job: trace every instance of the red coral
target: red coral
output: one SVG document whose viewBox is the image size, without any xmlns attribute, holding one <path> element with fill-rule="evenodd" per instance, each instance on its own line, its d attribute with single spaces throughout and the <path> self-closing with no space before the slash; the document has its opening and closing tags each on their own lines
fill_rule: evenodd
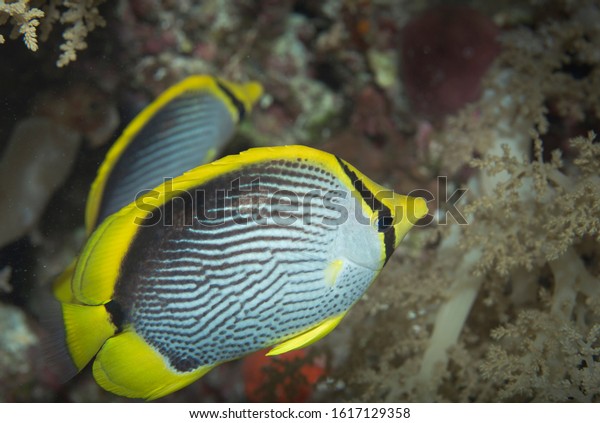
<svg viewBox="0 0 600 423">
<path fill-rule="evenodd" d="M 409 22 L 402 31 L 401 52 L 401 68 L 404 85 L 415 112 L 423 116 L 435 120 L 457 111 L 464 105 L 477 99 L 480 95 L 480 81 L 494 59 L 501 50 L 497 41 L 498 29 L 489 18 L 470 8 L 463 6 L 441 6 L 432 9 Z"/>
<path fill-rule="evenodd" d="M 308 357 L 305 350 L 295 350 L 282 355 L 271 357 L 265 355 L 269 350 L 261 350 L 244 359 L 242 370 L 247 398 L 253 402 L 275 401 L 280 402 L 305 402 L 311 397 L 314 385 L 325 373 L 325 366 L 324 359 Z"/>
</svg>

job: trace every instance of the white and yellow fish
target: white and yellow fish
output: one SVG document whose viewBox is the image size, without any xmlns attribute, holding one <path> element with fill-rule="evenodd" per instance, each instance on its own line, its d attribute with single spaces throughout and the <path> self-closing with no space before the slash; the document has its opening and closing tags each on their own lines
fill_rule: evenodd
<svg viewBox="0 0 600 423">
<path fill-rule="evenodd" d="M 93 376 L 102 388 L 125 397 L 157 399 L 194 382 L 216 366 L 270 346 L 270 356 L 307 346 L 331 332 L 368 288 L 410 228 L 428 212 L 424 199 L 399 195 L 374 183 L 351 165 L 334 155 L 303 146 L 256 148 L 200 166 L 164 184 L 105 219 L 90 237 L 73 271 L 71 303 L 62 303 L 67 347 L 74 366 L 80 370 L 93 360 Z"/>
</svg>

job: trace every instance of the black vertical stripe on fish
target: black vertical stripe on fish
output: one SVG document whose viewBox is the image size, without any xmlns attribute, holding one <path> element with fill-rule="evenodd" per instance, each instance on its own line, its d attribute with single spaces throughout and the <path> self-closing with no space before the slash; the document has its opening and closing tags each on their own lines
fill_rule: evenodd
<svg viewBox="0 0 600 423">
<path fill-rule="evenodd" d="M 395 250 L 396 240 L 396 236 L 395 232 L 394 227 L 390 225 L 390 227 L 386 228 L 383 233 L 384 233 L 385 258 L 384 265 L 386 264 Z M 386 218 L 392 218 L 389 208 L 386 207 L 387 210 L 381 211 L 379 214 L 379 218 L 385 217 Z"/>
<path fill-rule="evenodd" d="M 215 78 L 217 85 L 222 91 L 231 101 L 238 112 L 238 119 L 240 122 L 244 119 L 246 112 L 244 104 L 217 78 Z"/>
<path fill-rule="evenodd" d="M 391 210 L 377 199 L 374 193 L 371 192 L 358 177 L 340 158 L 336 156 L 337 160 L 344 172 L 350 179 L 353 186 L 357 191 L 371 210 L 376 214 L 376 219 L 384 218 L 388 218 L 392 217 Z M 393 227 L 391 224 L 387 229 L 383 231 L 384 235 L 385 255 L 384 265 L 389 260 L 395 249 L 395 232 Z"/>
<path fill-rule="evenodd" d="M 387 207 L 380 202 L 370 190 L 366 188 L 364 184 L 352 170 L 346 166 L 346 164 L 338 157 L 336 157 L 345 174 L 349 177 L 353 186 L 360 195 L 365 202 L 374 213 L 387 209 Z"/>
</svg>

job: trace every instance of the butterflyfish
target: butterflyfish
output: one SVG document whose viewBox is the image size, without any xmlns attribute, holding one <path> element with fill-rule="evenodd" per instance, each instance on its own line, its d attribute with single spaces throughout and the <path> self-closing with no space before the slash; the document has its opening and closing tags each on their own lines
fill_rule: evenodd
<svg viewBox="0 0 600 423">
<path fill-rule="evenodd" d="M 157 187 L 167 178 L 177 177 L 186 171 L 213 160 L 231 138 L 237 125 L 250 111 L 262 93 L 262 87 L 256 82 L 237 84 L 206 75 L 196 75 L 187 78 L 169 88 L 143 110 L 132 120 L 112 146 L 101 166 L 89 193 L 86 205 L 85 221 L 88 234 L 105 218 L 133 201 L 138 193 Z"/>
<path fill-rule="evenodd" d="M 425 199 L 397 194 L 375 183 L 347 162 L 331 154 L 303 146 L 256 148 L 203 165 L 167 182 L 108 217 L 93 232 L 75 266 L 71 287 L 74 303 L 61 303 L 68 353 L 75 367 L 81 371 L 91 360 L 94 379 L 103 388 L 117 395 L 153 400 L 173 392 L 197 380 L 218 365 L 269 347 L 268 355 L 278 355 L 310 345 L 332 331 L 371 284 L 409 230 L 428 211 Z"/>
<path fill-rule="evenodd" d="M 86 233 L 90 234 L 96 226 L 108 216 L 130 203 L 140 194 L 161 184 L 167 178 L 173 178 L 188 170 L 209 162 L 219 154 L 232 136 L 238 123 L 251 112 L 253 106 L 262 94 L 262 86 L 256 82 L 238 84 L 206 75 L 194 75 L 170 87 L 136 116 L 111 147 L 99 169 L 88 196 L 85 215 Z M 54 282 L 54 295 L 60 300 L 68 300 L 70 282 L 74 266 L 73 262 Z"/>
</svg>

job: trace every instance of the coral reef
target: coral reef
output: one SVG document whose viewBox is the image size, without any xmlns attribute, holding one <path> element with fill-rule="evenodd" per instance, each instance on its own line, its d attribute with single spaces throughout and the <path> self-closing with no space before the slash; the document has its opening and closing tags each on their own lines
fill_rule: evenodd
<svg viewBox="0 0 600 423">
<path fill-rule="evenodd" d="M 446 121 L 444 128 L 431 136 L 431 153 L 439 149 L 440 167 L 460 182 L 465 166 L 479 171 L 468 173 L 469 203 L 464 209 L 469 225 L 451 224 L 437 227 L 434 251 L 396 270 L 405 280 L 391 282 L 400 294 L 393 299 L 392 287 L 374 292 L 378 299 L 385 299 L 390 309 L 406 311 L 407 316 L 399 319 L 397 341 L 384 347 L 375 369 L 353 376 L 357 387 L 367 391 L 361 398 L 369 400 L 480 401 L 502 400 L 555 401 L 599 401 L 598 302 L 600 280 L 597 265 L 600 231 L 596 217 L 600 211 L 600 195 L 598 169 L 599 150 L 593 133 L 572 139 L 568 147 L 553 151 L 549 162 L 543 160 L 543 138 L 551 135 L 550 119 L 582 123 L 590 129 L 598 123 L 597 97 L 600 86 L 594 82 L 600 70 L 599 55 L 590 54 L 590 47 L 599 41 L 600 27 L 586 16 L 598 16 L 599 10 L 590 2 L 582 2 L 575 8 L 556 2 L 550 3 L 567 16 L 560 21 L 554 16 L 541 19 L 533 30 L 505 30 L 501 38 L 503 51 L 486 81 L 482 99 Z M 379 319 L 391 319 L 389 311 L 375 313 Z M 370 336 L 361 352 L 371 344 L 382 345 Z M 423 271 L 424 260 L 431 264 Z"/>
<path fill-rule="evenodd" d="M 60 16 L 60 23 L 68 25 L 68 27 L 63 33 L 64 42 L 60 46 L 62 52 L 57 62 L 57 67 L 62 67 L 66 65 L 70 62 L 76 60 L 78 50 L 83 50 L 87 48 L 87 44 L 85 40 L 88 34 L 98 26 L 105 26 L 105 21 L 100 15 L 97 6 L 104 0 L 80 0 L 74 1 L 64 0 L 62 6 L 67 9 Z M 57 13 L 57 5 L 56 1 L 51 1 L 48 10 L 48 20 L 56 19 Z"/>
<path fill-rule="evenodd" d="M 600 401 L 600 142 L 600 8 L 594 0 L 460 1 L 439 23 L 440 2 L 431 0 L 193 1 L 0 0 L 0 42 L 22 36 L 29 50 L 7 41 L 0 49 L 11 52 L 11 67 L 0 68 L 0 84 L 6 95 L 6 112 L 0 115 L 3 229 L 0 239 L 0 312 L 16 337 L 0 337 L 0 396 L 5 400 L 122 401 L 99 389 L 86 371 L 63 387 L 42 371 L 30 352 L 41 353 L 32 317 L 42 307 L 31 299 L 31 291 L 47 289 L 54 275 L 72 259 L 83 238 L 83 209 L 89 186 L 120 121 L 126 124 L 144 105 L 170 85 L 193 73 L 208 73 L 239 81 L 255 79 L 265 86 L 266 96 L 241 127 L 227 154 L 255 145 L 308 144 L 336 153 L 379 182 L 401 192 L 418 191 L 430 200 L 431 216 L 409 234 L 372 287 L 333 333 L 311 347 L 301 359 L 272 365 L 260 387 L 283 398 L 319 401 Z M 243 379 L 243 368 L 251 362 L 230 363 L 164 401 L 244 401 L 253 398 L 258 386 Z M 313 386 L 311 392 L 286 388 L 303 377 Z M 423 45 L 444 51 L 449 55 L 420 51 Z M 110 30 L 87 34 L 105 21 Z M 464 32 L 452 32 L 448 14 Z"/>
<path fill-rule="evenodd" d="M 0 248 L 30 232 L 45 209 L 51 197 L 63 184 L 68 176 L 80 147 L 82 137 L 93 146 L 99 146 L 105 143 L 111 136 L 118 124 L 118 117 L 113 105 L 99 90 L 89 86 L 74 84 L 58 97 L 55 90 L 50 90 L 39 93 L 32 108 L 35 115 L 21 120 L 16 124 L 10 137 L 0 163 L 0 216 L 5 224 L 5 228 L 0 235 Z"/>
</svg>

